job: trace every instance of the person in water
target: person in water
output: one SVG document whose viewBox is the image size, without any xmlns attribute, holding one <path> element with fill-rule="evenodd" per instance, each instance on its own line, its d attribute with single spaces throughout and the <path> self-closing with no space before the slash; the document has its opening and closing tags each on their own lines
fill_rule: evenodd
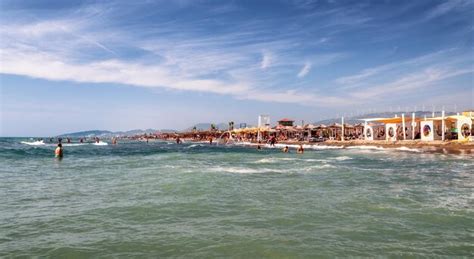
<svg viewBox="0 0 474 259">
<path fill-rule="evenodd" d="M 282 152 L 287 153 L 289 152 L 289 148 L 290 147 L 286 146 L 282 149 Z"/>
<path fill-rule="evenodd" d="M 63 156 L 63 150 L 62 145 L 60 142 L 57 146 L 57 148 L 55 150 L 55 157 L 58 158 L 62 158 Z"/>
<path fill-rule="evenodd" d="M 304 149 L 302 145 L 300 143 L 300 145 L 297 150 L 298 155 L 299 154 L 303 154 L 304 153 Z"/>
</svg>

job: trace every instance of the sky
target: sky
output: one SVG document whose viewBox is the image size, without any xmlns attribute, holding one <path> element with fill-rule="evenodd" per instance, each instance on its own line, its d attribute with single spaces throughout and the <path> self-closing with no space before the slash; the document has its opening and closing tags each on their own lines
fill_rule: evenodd
<svg viewBox="0 0 474 259">
<path fill-rule="evenodd" d="M 83 130 L 184 129 L 201 122 L 222 123 L 230 122 L 256 124 L 258 114 L 268 114 L 273 122 L 286 116 L 300 123 L 373 112 L 432 109 L 458 111 L 474 108 L 474 0 L 427 1 L 341 1 L 333 0 L 203 1 L 199 0 L 153 1 L 42 1 L 0 0 L 0 136 L 50 136 Z"/>
</svg>

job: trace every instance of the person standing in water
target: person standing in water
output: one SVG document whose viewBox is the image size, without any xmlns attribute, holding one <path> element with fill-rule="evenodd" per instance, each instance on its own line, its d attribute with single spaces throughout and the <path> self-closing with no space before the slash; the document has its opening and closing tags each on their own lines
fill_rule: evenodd
<svg viewBox="0 0 474 259">
<path fill-rule="evenodd" d="M 286 146 L 282 149 L 282 152 L 287 153 L 289 152 L 289 148 L 290 147 Z"/>
<path fill-rule="evenodd" d="M 300 144 L 299 148 L 297 150 L 298 155 L 299 154 L 303 154 L 304 153 L 304 149 L 302 145 Z"/>
<path fill-rule="evenodd" d="M 55 150 L 55 157 L 58 158 L 62 158 L 63 156 L 63 150 L 62 145 L 60 142 L 57 146 L 57 148 Z"/>
</svg>

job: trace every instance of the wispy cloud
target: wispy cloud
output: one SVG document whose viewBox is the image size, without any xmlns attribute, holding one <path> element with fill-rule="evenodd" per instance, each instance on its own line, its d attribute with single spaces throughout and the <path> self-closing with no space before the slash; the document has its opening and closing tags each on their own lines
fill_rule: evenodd
<svg viewBox="0 0 474 259">
<path fill-rule="evenodd" d="M 389 71 L 394 70 L 404 70 L 408 67 L 412 67 L 413 66 L 418 67 L 423 65 L 432 64 L 435 62 L 444 62 L 451 59 L 446 59 L 446 56 L 450 54 L 450 53 L 454 53 L 455 49 L 447 49 L 430 53 L 417 57 L 390 63 L 377 66 L 369 68 L 363 70 L 358 73 L 352 75 L 340 77 L 335 79 L 335 82 L 345 86 L 344 88 L 352 88 L 360 85 L 364 80 L 368 80 L 372 78 L 380 76 L 384 74 L 388 74 Z"/>
<path fill-rule="evenodd" d="M 307 62 L 306 62 L 304 66 L 302 68 L 297 75 L 297 77 L 301 78 L 307 75 L 310 71 L 311 67 L 311 63 Z"/>
<path fill-rule="evenodd" d="M 326 76 L 326 82 L 303 80 L 309 74 L 324 77 L 324 68 L 349 57 L 353 49 L 345 47 L 346 41 L 337 36 L 340 32 L 372 27 L 372 17 L 364 12 L 363 5 L 345 5 L 337 4 L 314 8 L 314 3 L 303 1 L 299 6 L 304 7 L 301 14 L 279 18 L 278 24 L 272 19 L 259 18 L 240 21 L 236 25 L 233 19 L 218 20 L 220 16 L 242 9 L 237 6 L 227 5 L 213 7 L 204 15 L 190 19 L 159 19 L 151 23 L 142 24 L 140 19 L 124 22 L 117 22 L 115 4 L 103 8 L 99 5 L 74 13 L 52 18 L 8 21 L 3 19 L 0 28 L 0 73 L 19 75 L 50 80 L 63 80 L 88 83 L 104 83 L 123 84 L 132 86 L 228 95 L 238 99 L 299 104 L 311 106 L 334 106 L 344 104 L 362 102 L 367 98 L 384 94 L 383 88 L 390 87 L 397 91 L 402 91 L 409 87 L 426 87 L 439 81 L 471 73 L 462 66 L 448 66 L 447 62 L 453 60 L 448 51 L 437 52 L 414 58 L 409 58 L 367 68 L 355 73 L 350 69 L 341 70 L 350 72 L 337 78 L 331 75 Z M 449 4 L 438 8 L 434 15 L 440 15 L 459 6 Z M 179 8 L 185 8 L 193 4 L 192 0 Z M 283 32 L 274 34 L 276 26 Z M 320 91 L 319 87 L 324 87 L 331 91 Z M 366 94 L 360 89 L 367 89 L 371 94 Z M 128 5 L 121 12 L 127 12 Z M 345 94 L 348 89 L 353 94 Z"/>
<path fill-rule="evenodd" d="M 405 75 L 391 82 L 379 85 L 368 87 L 362 91 L 358 91 L 352 94 L 355 97 L 363 99 L 379 97 L 386 97 L 395 95 L 416 93 L 424 91 L 429 91 L 427 88 L 433 87 L 434 85 L 438 84 L 444 80 L 457 76 L 474 73 L 474 69 L 442 69 L 430 68 L 418 72 Z"/>
<path fill-rule="evenodd" d="M 272 54 L 268 52 L 265 52 L 262 54 L 261 69 L 266 69 L 271 65 L 272 61 Z"/>
<path fill-rule="evenodd" d="M 441 16 L 449 13 L 453 11 L 466 11 L 471 10 L 471 15 L 472 13 L 472 8 L 474 8 L 474 2 L 470 0 L 448 0 L 450 1 L 445 1 L 435 7 L 427 12 L 426 19 L 429 19 Z"/>
</svg>

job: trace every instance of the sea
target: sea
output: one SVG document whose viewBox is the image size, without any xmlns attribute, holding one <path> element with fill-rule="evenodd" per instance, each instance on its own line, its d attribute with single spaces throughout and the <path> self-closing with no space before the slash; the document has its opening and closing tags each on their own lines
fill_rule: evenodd
<svg viewBox="0 0 474 259">
<path fill-rule="evenodd" d="M 117 146 L 106 142 L 64 144 L 64 159 L 54 158 L 55 143 L 44 143 L 28 138 L 0 138 L 0 257 L 93 258 L 296 258 L 363 257 L 474 257 L 474 156 L 426 152 L 410 148 L 389 149 L 369 147 L 348 148 L 324 146 L 306 149 L 304 154 L 297 154 L 293 146 L 288 153 L 281 153 L 280 147 L 257 149 L 252 146 L 187 143 L 179 144 L 162 141 L 143 142 L 119 140 Z"/>
</svg>

